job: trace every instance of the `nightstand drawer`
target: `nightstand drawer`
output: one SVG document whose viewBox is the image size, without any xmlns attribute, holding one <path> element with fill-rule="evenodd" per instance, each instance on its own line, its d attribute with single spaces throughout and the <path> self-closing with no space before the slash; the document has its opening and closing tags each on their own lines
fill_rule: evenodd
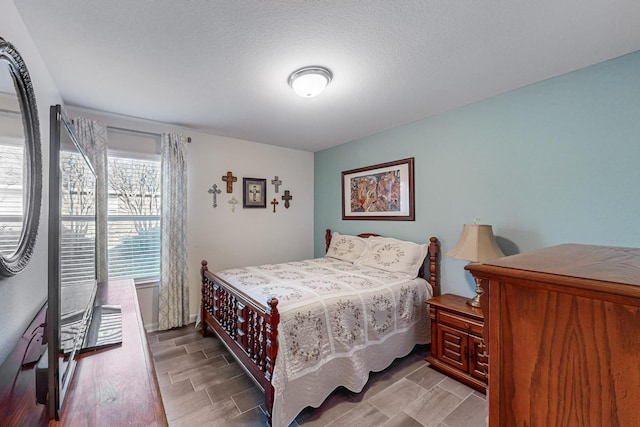
<svg viewBox="0 0 640 427">
<path fill-rule="evenodd" d="M 448 325 L 452 327 L 466 331 L 469 333 L 480 336 L 482 335 L 483 324 L 479 322 L 474 322 L 467 318 L 461 317 L 454 314 L 443 311 L 438 311 L 437 316 L 437 322 Z"/>
</svg>

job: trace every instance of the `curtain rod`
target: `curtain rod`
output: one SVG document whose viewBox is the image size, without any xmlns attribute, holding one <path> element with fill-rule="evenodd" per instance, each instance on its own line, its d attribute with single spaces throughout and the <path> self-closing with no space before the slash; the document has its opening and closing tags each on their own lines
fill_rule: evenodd
<svg viewBox="0 0 640 427">
<path fill-rule="evenodd" d="M 109 129 L 122 131 L 132 133 L 142 134 L 147 135 L 161 137 L 160 133 L 131 129 L 119 127 L 107 125 L 108 130 Z M 187 137 L 187 142 L 191 144 L 191 137 Z M 73 119 L 71 119 L 71 123 L 75 123 Z"/>
<path fill-rule="evenodd" d="M 130 129 L 107 125 L 107 129 L 117 130 L 126 132 L 135 133 L 153 136 L 161 136 L 161 134 L 159 133 L 145 131 Z M 187 137 L 187 142 L 191 143 L 191 137 Z"/>
</svg>

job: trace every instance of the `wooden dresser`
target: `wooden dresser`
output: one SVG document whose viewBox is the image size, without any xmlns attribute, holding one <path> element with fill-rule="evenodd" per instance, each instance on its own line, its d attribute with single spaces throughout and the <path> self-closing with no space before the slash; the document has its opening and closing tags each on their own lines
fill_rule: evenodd
<svg viewBox="0 0 640 427">
<path fill-rule="evenodd" d="M 640 249 L 568 244 L 503 258 L 486 264 L 473 264 L 466 267 L 475 277 L 480 278 L 486 292 L 482 300 L 485 317 L 485 343 L 488 347 L 489 363 L 488 376 L 489 426 L 557 426 L 640 426 Z"/>
<path fill-rule="evenodd" d="M 96 300 L 96 304 L 120 304 L 122 311 L 122 344 L 116 347 L 83 354 L 79 358 L 75 373 L 63 405 L 60 421 L 49 421 L 46 414 L 46 405 L 38 405 L 35 401 L 35 368 L 20 370 L 22 355 L 26 347 L 26 341 L 22 339 L 0 368 L 0 426 L 123 426 L 166 426 L 167 422 L 160 394 L 152 358 L 139 309 L 135 287 L 132 280 L 118 280 L 100 284 Z M 36 318 L 28 330 L 41 323 L 44 318 L 44 310 Z"/>
</svg>

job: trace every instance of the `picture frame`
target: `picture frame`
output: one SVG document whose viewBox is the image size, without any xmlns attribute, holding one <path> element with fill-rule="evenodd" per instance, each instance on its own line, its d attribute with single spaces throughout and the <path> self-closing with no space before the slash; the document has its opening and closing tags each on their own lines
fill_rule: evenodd
<svg viewBox="0 0 640 427">
<path fill-rule="evenodd" d="M 266 208 L 266 201 L 267 197 L 266 190 L 266 179 L 252 178 L 243 177 L 243 208 Z"/>
<path fill-rule="evenodd" d="M 345 171 L 342 172 L 342 220 L 382 220 L 415 221 L 414 167 L 414 157 Z"/>
</svg>

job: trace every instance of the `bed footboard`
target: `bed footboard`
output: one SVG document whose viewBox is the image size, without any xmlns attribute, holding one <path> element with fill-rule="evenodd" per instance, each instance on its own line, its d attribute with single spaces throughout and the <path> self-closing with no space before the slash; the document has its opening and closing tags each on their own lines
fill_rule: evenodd
<svg viewBox="0 0 640 427">
<path fill-rule="evenodd" d="M 270 425 L 271 420 L 274 392 L 271 381 L 278 351 L 278 325 L 280 317 L 277 307 L 278 302 L 277 298 L 270 298 L 265 306 L 245 295 L 208 270 L 207 261 L 203 260 L 201 266 L 202 293 L 201 298 L 201 331 L 204 336 L 208 326 L 212 329 L 265 393 L 265 404 Z"/>
</svg>

